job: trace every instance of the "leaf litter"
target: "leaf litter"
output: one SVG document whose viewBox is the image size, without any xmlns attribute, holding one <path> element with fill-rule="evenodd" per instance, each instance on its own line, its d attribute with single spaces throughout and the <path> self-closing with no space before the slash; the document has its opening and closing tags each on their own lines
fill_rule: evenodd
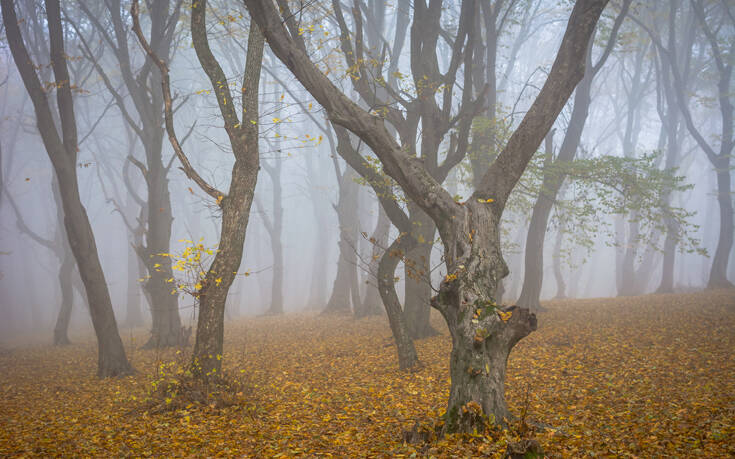
<svg viewBox="0 0 735 459">
<path fill-rule="evenodd" d="M 431 318 L 441 335 L 416 342 L 423 366 L 416 372 L 399 372 L 389 328 L 384 317 L 355 320 L 349 317 L 328 317 L 305 314 L 239 319 L 227 325 L 224 361 L 225 373 L 237 383 L 238 393 L 225 404 L 188 403 L 171 398 L 172 410 L 148 409 L 157 384 L 162 384 L 185 366 L 187 350 L 141 350 L 146 335 L 142 329 L 125 345 L 138 374 L 123 379 L 95 379 L 96 350 L 92 336 L 74 336 L 75 344 L 61 348 L 41 346 L 4 349 L 0 356 L 0 456 L 230 456 L 265 457 L 324 456 L 353 457 L 502 457 L 509 445 L 531 436 L 540 443 L 548 457 L 732 457 L 735 453 L 735 291 L 721 290 L 700 293 L 599 299 L 558 300 L 545 303 L 547 311 L 539 314 L 539 329 L 517 345 L 508 360 L 507 397 L 512 413 L 525 416 L 523 424 L 513 421 L 509 430 L 447 437 L 417 444 L 404 442 L 406 432 L 419 426 L 431 428 L 443 413 L 449 389 L 448 370 L 450 340 L 439 315 Z"/>
</svg>

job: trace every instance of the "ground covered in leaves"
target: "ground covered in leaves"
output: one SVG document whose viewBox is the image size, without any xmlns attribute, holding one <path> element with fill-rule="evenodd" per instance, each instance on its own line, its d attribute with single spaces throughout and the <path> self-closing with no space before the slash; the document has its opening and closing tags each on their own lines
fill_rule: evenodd
<svg viewBox="0 0 735 459">
<path fill-rule="evenodd" d="M 124 335 L 137 376 L 99 381 L 95 378 L 96 349 L 90 336 L 72 336 L 76 344 L 61 349 L 44 346 L 0 350 L 0 456 L 239 456 L 256 457 L 295 456 L 482 456 L 499 457 L 519 432 L 507 431 L 469 437 L 454 436 L 424 444 L 404 444 L 402 433 L 416 424 L 429 425 L 441 415 L 448 392 L 449 338 L 438 317 L 435 324 L 444 334 L 416 343 L 424 367 L 415 373 L 399 373 L 389 328 L 384 317 L 356 321 L 345 317 L 321 317 L 303 314 L 238 320 L 228 326 L 224 362 L 228 374 L 243 383 L 228 407 L 172 403 L 172 410 L 148 410 L 147 398 L 185 359 L 186 352 L 140 350 L 146 334 Z M 735 290 L 701 293 L 590 300 L 568 300 L 545 303 L 549 311 L 539 314 L 539 330 L 520 342 L 509 359 L 507 394 L 512 412 L 519 414 L 525 409 L 531 421 L 551 427 L 534 433 L 549 457 L 733 457 L 735 445 Z"/>
</svg>

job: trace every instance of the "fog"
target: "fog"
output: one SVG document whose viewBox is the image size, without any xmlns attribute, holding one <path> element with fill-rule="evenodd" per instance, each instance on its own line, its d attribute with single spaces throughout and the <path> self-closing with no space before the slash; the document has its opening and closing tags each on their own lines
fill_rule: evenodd
<svg viewBox="0 0 735 459">
<path fill-rule="evenodd" d="M 263 167 L 259 173 L 240 271 L 252 274 L 237 277 L 227 298 L 227 318 L 266 313 L 271 303 L 274 259 L 270 238 L 280 237 L 283 253 L 283 312 L 324 309 L 338 271 L 340 226 L 336 210 L 340 189 L 334 167 L 348 168 L 325 135 L 327 114 L 286 68 L 266 49 L 259 95 L 260 163 L 272 167 L 280 163 L 277 185 Z M 143 161 L 142 145 L 126 122 L 140 124 L 115 57 L 88 19 L 71 2 L 64 13 L 79 28 L 66 38 L 73 80 L 81 83 L 74 100 L 80 141 L 77 168 L 80 196 L 89 216 L 118 322 L 124 327 L 129 301 L 139 302 L 145 321 L 150 320 L 149 306 L 136 280 L 145 277 L 131 251 L 131 233 L 124 221 L 136 222 L 139 206 L 123 184 L 124 170 L 140 198 L 145 199 L 145 184 L 138 169 L 126 165 L 128 154 Z M 1 332 L 5 345 L 31 334 L 43 341 L 53 327 L 59 306 L 58 257 L 37 238 L 58 246 L 60 239 L 52 179 L 54 173 L 36 128 L 34 111 L 6 44 L 3 40 L 0 74 L 3 191 L 0 238 L 2 279 Z M 667 146 L 661 112 L 678 110 L 675 102 L 667 101 L 663 84 L 661 52 L 637 21 L 651 21 L 652 6 L 641 3 L 631 9 L 638 19 L 623 21 L 616 44 L 591 85 L 591 99 L 576 157 L 660 155 L 654 166 L 662 171 Z M 505 128 L 515 128 L 543 85 L 566 25 L 570 5 L 529 1 L 508 11 L 511 18 L 500 34 L 496 61 L 498 118 Z M 566 210 L 559 204 L 553 210 L 544 244 L 542 301 L 557 295 L 553 258 L 565 254 L 559 265 L 571 298 L 607 297 L 619 294 L 621 252 L 625 251 L 628 215 L 609 212 L 600 205 L 592 225 L 582 229 L 557 224 Z M 216 102 L 196 58 L 183 14 L 174 35 L 170 71 L 176 106 L 175 124 L 194 167 L 216 188 L 227 189 L 233 159 Z M 673 290 L 686 291 L 706 288 L 720 229 L 716 177 L 713 166 L 682 122 L 678 133 L 680 157 L 675 160 L 676 171 L 688 188 L 672 193 L 671 204 L 688 212 L 673 271 Z M 167 176 L 172 210 L 170 253 L 182 252 L 186 240 L 201 240 L 210 247 L 217 245 L 221 220 L 219 209 L 186 177 L 165 137 L 162 149 L 163 164 L 173 163 Z M 695 35 L 689 70 L 689 108 L 701 137 L 717 146 L 723 122 L 716 101 L 716 66 L 704 36 Z M 515 191 L 527 201 L 509 209 L 504 216 L 502 240 L 509 270 L 502 302 L 515 304 L 523 284 L 525 243 L 537 185 L 530 184 Z M 361 295 L 376 282 L 369 270 L 371 244 L 359 233 L 372 234 L 380 211 L 374 193 L 363 180 L 358 187 L 358 218 L 354 228 L 348 228 L 358 261 L 350 267 L 359 276 Z M 239 19 L 212 32 L 211 46 L 233 86 L 242 77 L 247 19 Z M 641 242 L 633 265 L 638 268 L 648 256 L 654 259 L 637 294 L 656 291 L 662 273 L 663 239 L 660 235 Z M 446 183 L 453 193 L 465 199 L 472 193 L 472 171 L 467 160 L 452 170 Z M 89 316 L 76 281 L 71 328 L 90 329 Z M 574 96 L 554 123 L 554 152 L 558 152 L 572 116 Z M 43 41 L 44 12 L 29 2 L 20 2 L 26 14 L 38 16 L 24 31 Z M 602 20 L 607 28 L 596 35 L 591 58 L 594 63 L 603 54 L 614 18 L 612 11 Z M 441 262 L 443 249 L 437 240 L 431 255 L 432 279 L 435 290 L 447 271 Z M 280 187 L 281 235 L 269 235 L 264 220 L 274 220 L 274 187 Z M 184 323 L 193 325 L 197 302 L 190 296 L 181 294 L 178 301 Z M 215 16 L 248 17 L 244 7 L 226 3 L 211 6 Z M 132 64 L 139 67 L 145 56 L 131 32 L 128 37 Z M 396 5 L 387 6 L 384 37 L 395 36 Z M 87 34 L 100 70 L 94 68 L 77 34 Z M 572 184 L 563 189 L 559 197 L 573 203 L 576 193 L 590 193 Z M 398 71 L 410 74 L 410 53 L 406 49 L 397 60 Z M 325 40 L 318 53 L 339 57 L 337 42 Z M 102 70 L 126 107 L 125 116 L 103 81 Z M 337 35 L 336 23 L 327 21 L 318 28 L 326 36 Z M 333 78 L 354 98 L 347 76 L 336 74 Z M 632 151 L 624 153 L 626 128 L 634 131 Z M 447 68 L 449 48 L 443 41 L 439 67 Z M 399 265 L 397 290 L 402 293 L 405 277 Z M 34 55 L 39 65 L 48 64 L 48 55 Z M 732 261 L 726 270 L 730 281 L 735 275 Z M 732 39 L 731 24 L 719 32 Z M 588 247 L 577 246 L 579 238 L 588 239 Z M 555 248 L 558 231 L 562 233 L 561 243 Z M 362 155 L 372 155 L 363 143 Z"/>
<path fill-rule="evenodd" d="M 0 456 L 236 456 L 557 457 L 604 456 L 669 457 L 725 457 L 733 454 L 735 224 L 733 205 L 735 10 L 731 1 L 489 0 L 195 0 L 0 0 L 0 413 Z"/>
</svg>

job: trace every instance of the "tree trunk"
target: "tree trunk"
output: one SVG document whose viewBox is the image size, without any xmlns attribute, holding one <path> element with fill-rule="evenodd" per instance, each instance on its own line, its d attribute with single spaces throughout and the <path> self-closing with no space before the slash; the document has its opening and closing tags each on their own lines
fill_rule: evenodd
<svg viewBox="0 0 735 459">
<path fill-rule="evenodd" d="M 731 193 L 731 183 L 729 157 L 718 157 L 719 162 L 716 166 L 717 180 L 717 197 L 720 213 L 719 237 L 714 256 L 709 276 L 708 288 L 729 288 L 733 285 L 727 278 L 727 272 L 728 260 L 733 243 L 733 207 Z"/>
<path fill-rule="evenodd" d="M 521 307 L 533 310 L 541 310 L 539 299 L 542 286 L 544 265 L 543 259 L 544 243 L 547 227 L 548 219 L 557 195 L 563 183 L 564 176 L 558 176 L 558 172 L 550 171 L 553 158 L 553 130 L 546 136 L 545 143 L 544 177 L 538 197 L 533 209 L 525 246 L 524 271 L 523 284 L 517 304 Z M 571 152 L 564 156 L 560 155 L 556 162 L 570 161 L 573 157 L 578 144 L 578 139 L 577 144 L 569 145 L 570 150 L 561 150 Z M 572 121 L 570 121 L 570 135 L 576 135 L 576 130 L 572 128 Z M 567 140 L 565 135 L 565 145 Z"/>
<path fill-rule="evenodd" d="M 328 234 L 328 230 L 325 220 L 325 209 L 322 208 L 322 196 L 317 196 L 316 192 L 312 192 L 312 203 L 317 231 L 317 240 L 314 249 L 314 253 L 311 274 L 311 280 L 308 300 L 306 305 L 307 309 L 321 310 L 325 307 L 327 282 L 325 261 L 328 257 L 328 249 L 329 245 Z M 310 172 L 309 176 L 314 176 Z"/>
<path fill-rule="evenodd" d="M 436 228 L 432 220 L 418 206 L 409 203 L 410 218 L 412 223 L 412 237 L 416 242 L 416 246 L 407 251 L 404 267 L 405 279 L 404 313 L 409 332 L 413 340 L 437 335 L 438 333 L 430 324 L 431 301 L 430 260 Z"/>
<path fill-rule="evenodd" d="M 266 163 L 262 163 L 262 165 L 269 175 L 273 188 L 272 201 L 273 217 L 271 221 L 265 214 L 263 216 L 269 232 L 273 262 L 271 290 L 271 304 L 266 314 L 271 315 L 278 315 L 283 314 L 283 288 L 284 262 L 282 241 L 283 225 L 283 211 L 281 177 L 282 165 L 282 159 L 279 157 L 275 157 L 275 166 L 271 166 Z"/>
<path fill-rule="evenodd" d="M 389 246 L 380 260 L 378 268 L 378 288 L 387 313 L 389 322 L 395 342 L 398 355 L 399 368 L 403 370 L 411 368 L 419 364 L 418 358 L 395 288 L 395 270 L 404 253 L 414 241 L 409 237 L 399 237 Z"/>
<path fill-rule="evenodd" d="M 337 211 L 340 229 L 339 256 L 337 274 L 334 282 L 331 296 L 323 313 L 351 313 L 351 294 L 356 275 L 356 244 L 358 205 L 358 196 L 357 183 L 353 180 L 357 175 L 348 167 L 342 176 L 338 203 L 335 209 Z"/>
<path fill-rule="evenodd" d="M 632 296 L 637 294 L 636 287 L 636 274 L 635 263 L 637 255 L 639 232 L 639 226 L 636 221 L 630 221 L 628 225 L 628 236 L 622 260 L 620 278 L 621 282 L 618 291 L 618 296 Z M 632 218 L 635 220 L 635 214 Z"/>
<path fill-rule="evenodd" d="M 271 1 L 245 0 L 248 10 L 267 36 L 270 48 L 326 110 L 330 119 L 360 136 L 379 158 L 386 172 L 400 184 L 407 195 L 432 217 L 443 241 L 447 275 L 432 303 L 444 316 L 453 338 L 452 363 L 452 382 L 444 432 L 480 430 L 485 426 L 484 420 L 491 416 L 500 423 L 509 416 L 504 397 L 504 369 L 490 368 L 490 364 L 503 366 L 510 350 L 517 342 L 536 328 L 536 317 L 527 310 L 514 308 L 504 320 L 489 308 L 494 305 L 489 292 L 495 292 L 499 281 L 509 273 L 500 250 L 499 223 L 508 197 L 577 84 L 584 76 L 584 59 L 591 36 L 607 0 L 577 2 L 574 6 L 556 58 L 544 86 L 503 150 L 480 182 L 480 186 L 466 202 L 458 203 L 444 190 L 415 157 L 410 156 L 389 134 L 381 120 L 355 105 L 318 69 L 285 29 L 282 18 Z M 423 2 L 414 2 L 416 13 L 428 16 L 441 9 L 441 2 L 431 2 L 430 8 Z M 420 66 L 424 56 L 412 55 L 412 62 Z M 414 21 L 411 32 L 417 31 L 426 24 Z M 468 379 L 461 376 L 463 370 L 473 377 Z M 468 10 L 463 10 L 463 21 L 467 20 Z"/>
<path fill-rule="evenodd" d="M 171 230 L 173 220 L 168 186 L 167 171 L 163 164 L 161 155 L 162 145 L 162 133 L 159 129 L 152 133 L 150 141 L 145 143 L 148 170 L 145 176 L 148 191 L 147 206 L 147 230 L 145 234 L 145 246 L 138 249 L 141 259 L 146 266 L 149 277 L 142 285 L 151 301 L 152 326 L 151 336 L 144 347 L 149 348 L 177 346 L 181 344 L 182 330 L 178 306 L 178 294 L 171 294 L 174 284 L 169 280 L 173 279 L 172 261 L 170 256 L 164 255 L 169 253 Z"/>
<path fill-rule="evenodd" d="M 556 237 L 553 252 L 553 266 L 557 287 L 555 299 L 562 299 L 566 298 L 566 285 L 564 281 L 561 260 L 562 258 L 561 251 L 563 236 L 563 229 L 560 224 Z"/>
<path fill-rule="evenodd" d="M 382 302 L 377 284 L 378 266 L 380 262 L 382 248 L 387 246 L 391 224 L 389 219 L 383 208 L 379 204 L 378 209 L 378 217 L 375 229 L 370 239 L 372 246 L 367 285 L 365 297 L 358 315 L 356 312 L 356 318 L 360 318 L 368 316 L 381 314 L 383 310 Z"/>
<path fill-rule="evenodd" d="M 143 325 L 143 320 L 141 306 L 141 292 L 139 279 L 143 274 L 144 267 L 139 258 L 132 248 L 128 247 L 127 272 L 126 310 L 125 327 L 134 328 Z"/>
<path fill-rule="evenodd" d="M 662 275 L 660 284 L 655 293 L 672 293 L 674 290 L 674 271 L 677 240 L 676 237 L 677 231 L 674 222 L 670 219 L 666 219 L 666 225 L 667 231 L 663 251 Z"/>
<path fill-rule="evenodd" d="M 73 289 L 72 278 L 75 268 L 75 264 L 72 252 L 67 246 L 65 248 L 58 275 L 61 294 L 61 303 L 54 331 L 54 345 L 58 346 L 67 345 L 71 343 L 68 337 L 68 331 L 73 305 Z"/>
<path fill-rule="evenodd" d="M 446 319 L 452 338 L 452 349 L 450 361 L 451 387 L 444 428 L 444 432 L 472 432 L 487 422 L 504 425 L 510 416 L 504 396 L 507 358 L 513 346 L 537 327 L 536 316 L 527 309 L 514 306 L 503 311 L 488 293 L 496 290 L 498 282 L 509 272 L 500 252 L 499 221 L 489 206 L 469 200 L 464 207 L 465 211 L 462 219 L 454 218 L 451 232 L 443 233 L 448 269 L 448 274 L 432 303 Z M 471 232 L 476 235 L 470 242 L 467 237 Z"/>
</svg>

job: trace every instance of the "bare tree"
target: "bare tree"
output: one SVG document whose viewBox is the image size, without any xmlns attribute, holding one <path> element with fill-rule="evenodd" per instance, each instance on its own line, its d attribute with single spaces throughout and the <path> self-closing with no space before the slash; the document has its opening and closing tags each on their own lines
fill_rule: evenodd
<svg viewBox="0 0 735 459">
<path fill-rule="evenodd" d="M 81 52 L 93 63 L 107 90 L 113 97 L 127 125 L 141 141 L 145 155 L 141 162 L 131 154 L 127 160 L 134 164 L 142 176 L 146 187 L 145 204 L 139 206 L 146 209 L 143 224 L 135 228 L 144 230 L 142 237 L 133 236 L 136 243 L 134 249 L 145 266 L 148 273 L 143 284 L 151 308 L 152 326 L 151 336 L 145 347 L 162 347 L 178 345 L 182 336 L 177 294 L 172 296 L 167 280 L 173 277 L 171 258 L 159 255 L 169 253 L 171 230 L 173 220 L 168 182 L 168 175 L 173 159 L 164 162 L 163 153 L 164 130 L 163 123 L 163 100 L 160 87 L 160 77 L 154 70 L 153 63 L 147 58 L 138 66 L 128 46 L 129 33 L 126 25 L 125 10 L 120 0 L 105 0 L 105 10 L 100 11 L 99 5 L 89 5 L 83 1 L 78 3 L 92 27 L 100 34 L 119 67 L 126 94 L 116 86 L 104 70 L 99 60 L 91 52 L 91 44 L 82 39 Z M 182 0 L 152 2 L 150 6 L 150 33 L 148 39 L 156 54 L 169 64 L 175 48 L 175 30 L 180 14 Z M 132 101 L 134 112 L 130 109 L 128 100 Z M 75 25 L 80 37 L 84 36 Z M 137 193 L 132 188 L 129 193 Z"/>
<path fill-rule="evenodd" d="M 134 31 L 139 41 L 160 71 L 164 101 L 166 129 L 175 152 L 186 174 L 207 194 L 215 200 L 222 212 L 222 222 L 218 250 L 202 282 L 202 288 L 198 291 L 199 311 L 195 345 L 191 364 L 192 370 L 197 377 L 204 379 L 221 374 L 223 349 L 225 305 L 229 289 L 241 264 L 246 231 L 260 163 L 258 141 L 258 95 L 264 43 L 263 36 L 255 22 L 250 24 L 246 62 L 240 91 L 242 95 L 241 112 L 239 117 L 224 71 L 212 53 L 207 35 L 206 16 L 207 0 L 199 0 L 192 5 L 191 16 L 191 31 L 194 47 L 200 64 L 209 79 L 217 99 L 219 109 L 235 160 L 228 194 L 223 193 L 206 182 L 192 166 L 182 149 L 175 132 L 173 121 L 173 108 L 167 64 L 156 55 L 141 30 L 138 15 L 138 1 L 134 0 L 131 11 Z"/>
<path fill-rule="evenodd" d="M 711 50 L 714 63 L 714 77 L 716 81 L 716 95 L 721 122 L 720 131 L 714 141 L 708 141 L 702 132 L 702 128 L 696 125 L 689 104 L 685 74 L 685 62 L 680 62 L 680 48 L 687 45 L 682 39 L 677 43 L 678 34 L 664 43 L 660 35 L 661 31 L 653 29 L 651 25 L 639 20 L 635 21 L 650 35 L 663 59 L 669 64 L 677 104 L 689 132 L 714 168 L 717 180 L 717 200 L 720 212 L 719 237 L 712 262 L 708 283 L 710 288 L 728 287 L 733 285 L 727 278 L 727 268 L 735 231 L 733 219 L 733 212 L 731 173 L 732 153 L 735 146 L 735 136 L 734 111 L 732 99 L 732 57 L 735 53 L 735 41 L 727 40 L 726 35 L 735 24 L 732 8 L 727 2 L 715 2 L 707 4 L 700 0 L 690 0 L 691 12 L 703 34 L 706 46 Z M 675 30 L 679 10 L 683 16 L 684 11 L 678 2 L 670 2 L 668 30 Z"/>
<path fill-rule="evenodd" d="M 444 315 L 452 336 L 451 375 L 452 380 L 445 431 L 471 431 L 485 424 L 490 415 L 493 422 L 502 423 L 510 417 L 505 400 L 504 388 L 507 357 L 514 345 L 536 328 L 536 316 L 527 310 L 515 307 L 504 310 L 498 308 L 491 296 L 500 281 L 508 272 L 500 250 L 499 223 L 508 197 L 541 142 L 584 73 L 584 59 L 593 30 L 607 2 L 603 0 L 579 2 L 575 4 L 555 62 L 541 91 L 505 148 L 488 170 L 469 201 L 458 203 L 427 170 L 423 161 L 411 156 L 385 128 L 384 119 L 361 108 L 345 96 L 311 61 L 305 50 L 294 38 L 298 33 L 294 17 L 285 5 L 280 5 L 282 17 L 270 0 L 245 0 L 252 18 L 264 33 L 272 50 L 324 108 L 333 122 L 348 129 L 361 138 L 379 158 L 386 173 L 399 183 L 403 190 L 435 222 L 443 242 L 447 274 L 431 304 Z M 438 83 L 430 55 L 426 57 L 420 51 L 435 49 L 435 43 L 419 43 L 413 43 L 412 60 L 422 59 L 428 84 Z M 442 1 L 427 2 L 420 0 L 414 2 L 415 15 L 433 21 L 442 8 Z M 475 2 L 470 0 L 462 3 L 463 14 L 473 14 Z M 421 26 L 431 28 L 433 23 L 424 21 Z M 423 133 L 431 128 L 425 124 Z"/>
<path fill-rule="evenodd" d="M 107 285 L 100 261 L 91 225 L 79 195 L 76 164 L 78 149 L 76 119 L 73 105 L 72 88 L 64 48 L 64 37 L 58 0 L 45 1 L 49 35 L 50 59 L 55 78 L 55 85 L 60 126 L 60 132 L 55 124 L 47 94 L 42 85 L 23 40 L 12 0 L 0 1 L 8 41 L 14 60 L 34 106 L 38 129 L 58 180 L 64 214 L 64 223 L 70 246 L 76 260 L 89 302 L 91 315 L 98 342 L 98 376 L 103 377 L 129 374 L 132 370 L 127 358 L 119 335 Z"/>
</svg>

